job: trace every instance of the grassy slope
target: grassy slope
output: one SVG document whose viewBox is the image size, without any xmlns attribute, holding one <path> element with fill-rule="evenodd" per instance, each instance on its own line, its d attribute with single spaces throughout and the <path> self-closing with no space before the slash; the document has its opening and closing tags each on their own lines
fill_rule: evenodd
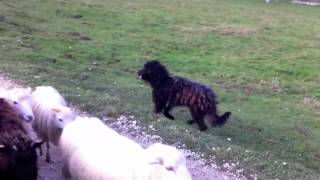
<svg viewBox="0 0 320 180">
<path fill-rule="evenodd" d="M 246 173 L 256 172 L 261 178 L 300 179 L 316 179 L 320 174 L 320 124 L 319 120 L 320 96 L 320 77 L 318 71 L 320 67 L 320 20 L 319 7 L 294 6 L 285 2 L 270 4 L 266 4 L 259 0 L 227 0 L 223 1 L 207 0 L 164 0 L 160 1 L 142 0 L 77 0 L 64 1 L 34 0 L 1 0 L 0 5 L 0 70 L 7 72 L 31 85 L 51 84 L 61 90 L 72 103 L 93 114 L 115 116 L 125 113 L 137 115 L 145 125 L 153 124 L 159 133 L 166 137 L 168 142 L 182 141 L 190 148 L 201 151 L 216 157 L 217 162 L 222 163 L 224 159 L 234 163 L 240 162 L 239 168 L 244 168 Z M 225 127 L 208 130 L 204 133 L 199 133 L 196 126 L 187 126 L 185 121 L 190 115 L 183 109 L 174 110 L 178 120 L 173 122 L 151 113 L 152 106 L 149 87 L 136 78 L 135 72 L 149 58 L 159 58 L 174 73 L 206 83 L 215 88 L 220 97 L 220 111 L 231 110 L 234 114 Z M 221 147 L 213 152 L 212 147 Z M 227 141 L 228 136 L 232 138 L 231 142 Z"/>
</svg>

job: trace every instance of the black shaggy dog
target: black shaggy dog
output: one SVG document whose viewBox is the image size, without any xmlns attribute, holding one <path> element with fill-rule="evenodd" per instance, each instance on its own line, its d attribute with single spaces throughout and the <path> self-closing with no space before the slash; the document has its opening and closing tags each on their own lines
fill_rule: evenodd
<svg viewBox="0 0 320 180">
<path fill-rule="evenodd" d="M 221 117 L 217 113 L 217 98 L 213 91 L 206 85 L 191 81 L 187 79 L 181 77 L 175 76 L 171 76 L 167 70 L 160 62 L 156 60 L 152 60 L 145 63 L 143 69 L 138 71 L 138 76 L 143 80 L 151 84 L 152 90 L 153 102 L 155 106 L 153 112 L 158 113 L 162 112 L 168 119 L 174 120 L 174 116 L 169 113 L 172 108 L 176 106 L 187 106 L 191 113 L 193 120 L 188 121 L 189 125 L 195 122 L 198 124 L 200 131 L 203 131 L 207 129 L 207 127 L 204 122 L 204 119 L 207 114 L 210 118 L 212 126 L 220 126 L 225 124 L 232 112 L 225 112 Z"/>
</svg>

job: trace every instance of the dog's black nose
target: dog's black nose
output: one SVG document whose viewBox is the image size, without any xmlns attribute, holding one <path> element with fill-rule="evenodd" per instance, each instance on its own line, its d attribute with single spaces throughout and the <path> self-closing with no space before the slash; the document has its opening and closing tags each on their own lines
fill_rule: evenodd
<svg viewBox="0 0 320 180">
<path fill-rule="evenodd" d="M 139 77 L 141 79 L 143 75 L 143 70 L 139 70 L 137 73 L 137 74 Z"/>
</svg>

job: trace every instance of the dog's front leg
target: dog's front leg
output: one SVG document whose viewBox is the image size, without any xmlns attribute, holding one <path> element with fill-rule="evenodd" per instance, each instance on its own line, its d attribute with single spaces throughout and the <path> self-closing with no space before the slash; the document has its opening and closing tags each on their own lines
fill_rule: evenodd
<svg viewBox="0 0 320 180">
<path fill-rule="evenodd" d="M 154 108 L 153 112 L 159 114 L 157 113 L 161 113 L 165 108 L 165 102 L 164 102 L 160 99 L 156 101 L 154 101 Z"/>
<path fill-rule="evenodd" d="M 158 114 L 159 113 L 163 111 L 164 107 L 164 103 L 157 101 L 154 103 L 154 108 L 153 112 Z"/>
<path fill-rule="evenodd" d="M 158 113 L 162 112 L 166 105 L 167 97 L 161 92 L 163 91 L 159 91 L 153 90 L 153 97 L 154 109 L 153 111 L 154 113 Z"/>
</svg>

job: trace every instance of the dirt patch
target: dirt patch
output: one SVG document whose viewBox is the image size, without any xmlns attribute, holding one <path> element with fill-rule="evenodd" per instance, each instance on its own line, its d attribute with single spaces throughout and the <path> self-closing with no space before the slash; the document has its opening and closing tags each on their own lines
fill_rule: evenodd
<svg viewBox="0 0 320 180">
<path fill-rule="evenodd" d="M 4 24 L 0 25 L 1 26 L 10 27 L 6 30 L 13 29 L 11 28 L 17 29 L 22 32 L 27 34 L 31 34 L 33 31 L 37 31 L 37 29 L 26 24 L 23 24 L 16 22 L 9 17 L 8 17 L 1 15 L 0 18 L 0 23 L 2 23 Z M 15 14 L 18 16 L 28 16 L 26 15 L 22 13 L 23 14 Z M 5 30 L 4 27 L 1 28 L 4 30 Z"/>
<path fill-rule="evenodd" d="M 315 109 L 320 109 L 320 99 L 316 97 L 309 96 L 305 96 L 303 99 L 303 104 L 304 104 L 311 107 Z"/>
<path fill-rule="evenodd" d="M 70 17 L 74 19 L 79 19 L 83 17 L 83 15 L 79 14 L 75 14 L 77 15 L 71 15 Z"/>
<path fill-rule="evenodd" d="M 81 34 L 82 33 L 76 32 L 70 32 L 66 33 L 66 35 L 67 37 L 71 37 L 72 39 L 86 41 L 90 41 L 93 39 L 89 37 Z"/>
<path fill-rule="evenodd" d="M 66 59 L 73 59 L 74 58 L 72 54 L 69 52 L 65 52 L 63 57 Z"/>
<path fill-rule="evenodd" d="M 183 32 L 192 33 L 202 34 L 206 33 L 215 32 L 223 35 L 240 36 L 245 36 L 250 35 L 256 32 L 257 30 L 258 29 L 247 27 L 240 27 L 224 25 L 218 25 L 214 26 L 214 25 L 212 26 L 182 26 L 178 27 L 178 30 Z"/>
</svg>

